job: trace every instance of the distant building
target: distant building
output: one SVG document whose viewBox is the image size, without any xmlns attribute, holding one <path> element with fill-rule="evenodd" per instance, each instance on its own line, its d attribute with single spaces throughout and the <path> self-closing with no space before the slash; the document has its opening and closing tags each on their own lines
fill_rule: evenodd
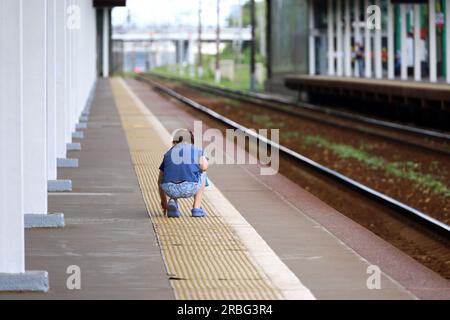
<svg viewBox="0 0 450 320">
<path fill-rule="evenodd" d="M 270 21 L 269 32 L 269 77 L 265 87 L 270 91 L 284 92 L 284 79 L 286 75 L 293 74 L 322 75 L 337 77 L 351 77 L 372 79 L 411 80 L 421 82 L 437 82 L 450 83 L 450 54 L 447 43 L 450 42 L 450 32 L 446 32 L 446 26 L 450 24 L 450 0 L 298 0 L 268 0 Z M 369 29 L 368 25 L 376 24 L 378 20 L 381 28 Z"/>
</svg>

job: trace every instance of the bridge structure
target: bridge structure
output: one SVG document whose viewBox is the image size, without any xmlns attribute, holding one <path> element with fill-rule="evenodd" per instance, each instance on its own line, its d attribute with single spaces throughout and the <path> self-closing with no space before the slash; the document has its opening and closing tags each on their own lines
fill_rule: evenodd
<svg viewBox="0 0 450 320">
<path fill-rule="evenodd" d="M 182 41 L 193 41 L 198 42 L 199 38 L 198 29 L 194 27 L 173 27 L 171 28 L 162 28 L 150 29 L 146 31 L 139 31 L 127 30 L 126 32 L 120 31 L 122 32 L 115 31 L 112 36 L 112 39 L 118 41 L 134 42 L 149 41 L 171 41 L 175 42 Z M 251 28 L 249 27 L 242 28 L 228 27 L 220 28 L 220 42 L 233 42 L 242 41 L 246 42 L 251 41 Z M 201 42 L 215 42 L 217 38 L 217 28 L 203 27 L 201 33 Z"/>
<path fill-rule="evenodd" d="M 179 64 L 195 64 L 195 58 L 198 54 L 199 46 L 198 47 L 199 37 L 198 29 L 193 27 L 176 27 L 172 28 L 162 28 L 150 29 L 145 31 L 139 30 L 115 30 L 112 36 L 113 46 L 113 66 L 116 71 L 133 71 L 137 66 L 142 71 L 151 69 L 162 65 Z M 225 27 L 220 29 L 220 42 L 222 46 L 226 43 L 232 43 L 241 48 L 251 41 L 251 28 L 247 27 L 243 28 Z M 207 53 L 214 54 L 216 49 L 215 43 L 217 39 L 217 28 L 204 27 L 201 32 L 200 41 L 204 43 L 202 52 Z"/>
</svg>

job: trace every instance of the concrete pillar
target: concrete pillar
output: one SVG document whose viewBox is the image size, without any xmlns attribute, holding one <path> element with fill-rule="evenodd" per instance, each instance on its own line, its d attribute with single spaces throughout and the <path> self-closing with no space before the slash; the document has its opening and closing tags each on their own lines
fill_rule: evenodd
<svg viewBox="0 0 450 320">
<path fill-rule="evenodd" d="M 79 121 L 79 118 L 84 110 L 86 101 L 88 97 L 88 87 L 90 84 L 90 77 L 87 68 L 87 61 L 89 57 L 89 47 L 87 41 L 89 38 L 89 32 L 87 19 L 88 19 L 87 9 L 86 6 L 88 2 L 84 0 L 80 0 L 81 14 L 81 19 L 79 35 L 79 44 L 78 49 L 80 62 L 79 81 L 79 86 L 80 98 L 78 118 L 77 121 Z M 83 54 L 84 51 L 88 54 Z"/>
<path fill-rule="evenodd" d="M 78 41 L 79 28 L 81 25 L 75 20 L 82 17 L 79 16 L 79 11 L 78 0 L 72 0 L 71 5 L 68 9 L 67 13 L 69 17 L 68 28 L 69 28 L 71 43 L 71 49 L 69 53 L 71 57 L 71 83 L 70 87 L 71 93 L 71 103 L 70 126 L 70 133 L 73 137 L 73 132 L 76 131 L 76 124 L 78 121 L 78 99 L 79 101 L 78 92 L 78 77 L 79 67 L 78 63 L 79 55 L 77 51 Z"/>
<path fill-rule="evenodd" d="M 343 39 L 342 34 L 343 36 L 342 17 L 342 1 L 340 0 L 336 0 L 336 30 L 337 52 L 337 76 L 343 76 Z"/>
<path fill-rule="evenodd" d="M 401 30 L 401 59 L 400 57 L 401 63 L 401 79 L 403 80 L 407 80 L 408 76 L 407 71 L 408 65 L 407 44 L 406 19 L 407 19 L 406 9 L 407 9 L 405 4 L 400 4 L 400 8 Z"/>
<path fill-rule="evenodd" d="M 315 63 L 316 65 L 315 56 L 315 31 L 314 10 L 314 1 L 310 0 L 308 4 L 308 11 L 309 33 L 309 73 L 310 75 L 314 75 L 316 74 L 316 70 Z"/>
<path fill-rule="evenodd" d="M 345 72 L 345 76 L 350 77 L 352 74 L 352 69 L 351 60 L 352 56 L 351 47 L 351 25 L 350 4 L 350 0 L 345 0 L 345 23 L 344 44 L 344 52 Z"/>
<path fill-rule="evenodd" d="M 47 0 L 28 0 L 23 7 L 23 19 L 24 23 L 23 30 L 23 108 L 23 171 L 24 179 L 23 196 L 24 204 L 23 211 L 25 215 L 25 227 L 59 227 L 64 225 L 62 214 L 54 214 L 48 215 L 48 190 L 47 137 L 48 133 L 47 128 L 47 74 L 48 70 L 47 65 L 47 21 L 48 5 Z"/>
<path fill-rule="evenodd" d="M 87 26 L 85 5 L 86 1 L 82 0 L 78 0 L 80 8 L 80 28 L 78 32 L 77 51 L 77 57 L 79 66 L 78 71 L 78 86 L 79 104 L 77 118 L 77 123 L 79 120 L 79 118 L 83 109 L 83 104 L 85 97 L 86 85 L 89 80 L 86 74 L 86 55 L 83 55 L 83 51 L 87 53 L 89 48 L 85 45 L 87 36 Z"/>
<path fill-rule="evenodd" d="M 333 4 L 334 4 L 333 0 L 328 0 L 327 6 L 328 8 L 328 16 L 327 14 L 328 22 L 327 20 L 328 30 L 328 73 L 331 77 L 335 75 L 335 65 L 334 32 L 334 13 Z"/>
<path fill-rule="evenodd" d="M 85 56 L 83 53 L 84 50 L 87 51 L 87 49 L 85 46 L 83 51 L 83 45 L 84 39 L 83 35 L 87 36 L 86 31 L 84 5 L 85 0 L 77 0 L 77 4 L 79 5 L 80 9 L 80 19 L 82 19 L 79 24 L 79 29 L 76 30 L 76 54 L 77 86 L 76 90 L 77 92 L 77 111 L 75 117 L 75 121 L 76 125 L 79 121 L 79 118 L 83 109 L 84 101 L 85 100 L 84 91 L 85 84 L 88 80 L 85 74 Z"/>
<path fill-rule="evenodd" d="M 89 95 L 91 83 L 91 75 L 89 71 L 89 61 L 91 58 L 91 49 L 89 41 L 91 37 L 90 33 L 96 31 L 91 30 L 90 26 L 91 20 L 90 22 L 89 7 L 90 3 L 83 0 L 82 10 L 83 8 L 82 15 L 82 19 L 81 30 L 82 34 L 81 38 L 83 41 L 80 48 L 81 54 L 85 50 L 87 54 L 82 56 L 83 64 L 83 70 L 82 72 L 83 76 L 82 80 L 83 88 L 83 101 L 87 100 Z M 84 110 L 85 105 L 82 105 L 82 109 Z M 83 82 L 83 78 L 85 79 Z"/>
<path fill-rule="evenodd" d="M 53 33 L 54 41 L 55 100 L 55 138 L 56 168 L 61 160 L 67 158 L 67 142 L 69 138 L 68 120 L 69 114 L 69 102 L 68 95 L 70 91 L 68 85 L 69 81 L 68 74 L 69 70 L 67 64 L 68 58 L 67 41 L 68 43 L 67 13 L 68 1 L 62 0 L 51 0 L 54 4 L 54 13 L 55 11 L 54 21 L 55 29 Z M 72 182 L 69 180 L 58 180 L 57 171 L 55 176 L 51 174 L 51 169 L 49 169 L 48 191 L 72 191 Z M 47 160 L 51 163 L 50 154 Z M 48 141 L 48 148 L 52 142 Z M 49 75 L 48 80 L 52 77 Z"/>
<path fill-rule="evenodd" d="M 23 8 L 24 29 L 23 32 L 23 68 L 24 72 L 23 79 L 23 97 L 24 155 L 24 214 L 47 214 L 47 142 L 46 109 L 47 105 L 46 92 L 47 53 L 46 46 L 46 21 L 47 15 L 46 0 L 27 0 Z"/>
<path fill-rule="evenodd" d="M 88 27 L 86 41 L 87 39 L 88 54 L 86 57 L 87 60 L 86 65 L 87 73 L 89 80 L 88 90 L 88 94 L 92 99 L 93 89 L 97 77 L 96 66 L 96 40 L 97 42 L 96 35 L 96 21 L 95 10 L 90 3 L 87 3 L 87 19 Z"/>
<path fill-rule="evenodd" d="M 369 29 L 370 28 L 365 27 L 365 32 L 364 36 L 365 44 L 364 42 L 365 54 L 365 68 L 364 66 L 365 72 L 365 77 L 367 78 L 371 78 L 372 76 L 372 70 L 371 43 L 371 33 Z M 365 10 L 365 12 L 369 5 L 369 1 L 365 0 L 364 4 Z M 367 16 L 367 11 L 365 15 Z"/>
<path fill-rule="evenodd" d="M 21 273 L 25 272 L 24 251 L 24 238 L 23 195 L 23 171 L 22 167 L 23 157 L 22 145 L 23 141 L 22 105 L 22 77 L 23 73 L 22 64 L 22 0 L 2 0 L 0 4 L 0 43 L 9 45 L 2 45 L 0 52 L 0 204 L 0 273 Z"/>
<path fill-rule="evenodd" d="M 109 8 L 104 8 L 103 11 L 103 33 L 102 37 L 103 37 L 102 41 L 103 45 L 103 77 L 108 79 L 109 75 L 109 29 L 110 25 L 109 18 Z"/>
<path fill-rule="evenodd" d="M 82 17 L 78 0 L 65 0 L 64 16 L 65 46 L 64 53 L 65 51 L 65 65 L 64 69 L 65 79 L 65 92 L 64 96 L 65 100 L 65 122 L 64 126 L 66 151 L 70 145 L 73 145 L 72 141 L 80 113 L 78 109 L 79 101 L 79 77 L 80 67 L 78 63 L 79 57 L 78 46 L 80 29 L 83 22 L 81 21 Z M 58 167 L 78 167 L 78 159 L 57 158 L 57 163 Z"/>
<path fill-rule="evenodd" d="M 25 271 L 24 232 L 23 197 L 23 164 L 24 156 L 23 152 L 24 78 L 24 46 L 23 30 L 29 22 L 24 21 L 24 5 L 23 0 L 1 0 L 0 5 L 0 43 L 5 44 L 0 51 L 0 291 L 48 291 L 48 273 L 44 271 Z M 30 5 L 28 0 L 26 5 Z"/>
<path fill-rule="evenodd" d="M 56 58 L 56 123 L 56 132 L 57 130 L 56 139 L 57 139 L 56 143 L 57 147 L 56 150 L 58 158 L 66 158 L 66 115 L 68 107 L 68 102 L 66 98 L 67 92 L 67 81 L 66 48 L 66 37 L 67 33 L 66 22 L 66 15 L 65 11 L 66 5 L 66 0 L 56 0 L 56 35 L 55 33 L 56 50 L 55 54 Z"/>
<path fill-rule="evenodd" d="M 48 180 L 57 180 L 57 160 L 56 123 L 56 78 L 56 65 L 57 67 L 56 58 L 56 0 L 48 0 L 47 3 L 48 8 L 47 11 L 48 18 L 47 19 L 47 174 Z"/>
<path fill-rule="evenodd" d="M 429 62 L 430 78 L 430 82 L 437 82 L 436 47 L 436 19 L 435 4 L 435 0 L 429 0 Z"/>
<path fill-rule="evenodd" d="M 89 68 L 88 66 L 90 76 L 91 84 L 89 88 L 90 93 L 94 94 L 93 93 L 94 86 L 97 78 L 97 36 L 96 32 L 97 28 L 96 21 L 96 12 L 89 2 L 88 4 L 89 8 L 89 12 L 90 18 L 88 19 L 90 24 L 89 39 L 89 49 L 90 47 L 89 54 Z"/>
<path fill-rule="evenodd" d="M 96 18 L 91 14 L 95 11 L 89 1 L 83 1 L 80 3 L 81 9 L 81 23 L 79 33 L 80 40 L 79 44 L 80 72 L 80 108 L 79 113 L 83 113 L 87 114 L 89 110 L 85 110 L 86 106 L 86 102 L 90 97 L 92 87 L 96 76 L 93 72 L 95 69 L 95 64 L 96 58 L 95 54 L 96 28 L 94 23 Z"/>
<path fill-rule="evenodd" d="M 388 55 L 387 59 L 388 67 L 388 79 L 394 79 L 395 77 L 395 72 L 394 68 L 395 64 L 394 43 L 394 23 L 393 19 L 394 15 L 394 8 L 392 3 L 388 1 L 387 6 L 387 19 L 388 17 L 387 26 L 388 27 L 387 34 L 387 55 Z"/>
<path fill-rule="evenodd" d="M 69 22 L 68 15 L 68 9 L 72 4 L 72 0 L 65 0 L 64 14 L 65 20 L 64 19 L 65 41 L 65 92 L 66 106 L 65 115 L 65 143 L 72 143 L 72 123 L 71 118 L 73 107 L 73 93 L 72 89 L 73 83 L 72 54 L 71 56 L 72 48 L 72 33 L 68 26 Z"/>
<path fill-rule="evenodd" d="M 446 51 L 446 79 L 447 83 L 450 83 L 450 47 L 449 49 L 450 43 L 450 0 L 446 0 L 446 10 L 445 15 L 446 19 L 445 23 L 446 33 L 446 41 L 447 47 L 445 51 Z"/>
<path fill-rule="evenodd" d="M 421 16 L 420 4 L 415 4 L 414 7 L 414 77 L 415 81 L 421 81 L 422 76 L 421 73 L 421 58 L 422 54 L 421 50 L 422 48 L 420 44 L 420 14 Z"/>
<path fill-rule="evenodd" d="M 79 63 L 80 58 L 79 47 L 79 38 L 81 23 L 74 21 L 71 26 L 70 30 L 72 34 L 73 45 L 71 53 L 72 54 L 73 74 L 72 73 L 73 81 L 73 88 L 72 86 L 73 94 L 73 102 L 74 106 L 72 112 L 72 116 L 71 123 L 72 121 L 73 130 L 71 131 L 76 131 L 76 126 L 80 112 L 79 102 L 80 98 L 79 85 L 80 81 L 79 76 L 81 67 Z M 81 15 L 79 3 L 79 0 L 73 0 L 72 9 L 70 14 L 74 15 L 74 17 L 78 16 L 79 19 L 81 19 Z"/>
</svg>

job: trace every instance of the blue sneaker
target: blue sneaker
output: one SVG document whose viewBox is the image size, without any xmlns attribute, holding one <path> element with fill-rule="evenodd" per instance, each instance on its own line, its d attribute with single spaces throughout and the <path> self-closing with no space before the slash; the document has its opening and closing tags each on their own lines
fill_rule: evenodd
<svg viewBox="0 0 450 320">
<path fill-rule="evenodd" d="M 167 213 L 168 217 L 173 218 L 179 218 L 181 214 L 180 213 L 178 209 L 178 205 L 176 201 L 172 199 L 170 199 L 168 203 L 168 209 Z"/>
<path fill-rule="evenodd" d="M 201 208 L 194 208 L 191 210 L 192 216 L 193 217 L 202 217 L 206 216 L 206 212 Z"/>
</svg>

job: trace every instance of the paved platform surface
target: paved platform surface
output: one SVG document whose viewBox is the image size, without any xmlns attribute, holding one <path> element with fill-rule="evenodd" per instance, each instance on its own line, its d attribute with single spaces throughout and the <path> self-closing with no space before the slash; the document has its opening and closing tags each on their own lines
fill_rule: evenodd
<svg viewBox="0 0 450 320">
<path fill-rule="evenodd" d="M 31 270 L 45 270 L 49 271 L 50 291 L 46 293 L 0 294 L 0 299 L 12 298 L 31 299 L 174 299 L 174 294 L 169 282 L 151 222 L 148 218 L 147 212 L 133 168 L 127 143 L 108 81 L 99 80 L 87 129 L 83 130 L 86 138 L 79 141 L 82 145 L 82 151 L 69 152 L 68 158 L 79 158 L 79 168 L 58 169 L 58 179 L 71 179 L 73 183 L 73 192 L 51 193 L 49 197 L 49 211 L 54 212 L 64 212 L 67 226 L 61 229 L 35 229 L 26 231 L 26 269 Z M 65 284 L 69 276 L 66 272 L 70 265 L 79 266 L 81 271 L 81 290 L 69 290 Z"/>
<path fill-rule="evenodd" d="M 199 218 L 191 217 L 192 199 L 179 199 L 181 215 L 179 219 L 168 219 L 162 211 L 156 182 L 159 174 L 159 165 L 164 154 L 171 146 L 171 136 L 160 124 L 144 105 L 140 103 L 124 82 L 120 79 L 113 79 L 112 83 L 113 91 L 131 152 L 133 163 L 148 211 L 156 232 L 171 284 L 178 299 L 210 299 L 269 300 L 282 299 L 283 295 L 256 261 L 242 239 L 233 230 L 233 226 L 228 224 L 223 215 L 224 211 L 219 202 L 210 200 L 210 185 L 202 203 L 207 213 L 207 217 Z"/>
<path fill-rule="evenodd" d="M 36 270 L 49 270 L 50 293 L 0 294 L 0 298 L 65 299 L 143 299 L 212 298 L 205 293 L 198 296 L 191 296 L 176 286 L 192 274 L 176 268 L 185 263 L 175 248 L 184 244 L 187 238 L 192 241 L 187 245 L 202 247 L 201 234 L 189 239 L 189 233 L 205 226 L 189 223 L 189 218 L 171 221 L 159 216 L 159 203 L 151 196 L 156 190 L 145 186 L 145 180 L 151 181 L 155 178 L 153 170 L 139 172 L 138 164 L 144 162 L 152 168 L 155 161 L 137 157 L 132 153 L 149 142 L 154 144 L 154 158 L 164 149 L 162 130 L 142 122 L 143 114 L 134 109 L 133 103 L 145 105 L 158 123 L 170 132 L 179 127 L 192 128 L 195 118 L 177 103 L 151 90 L 148 86 L 130 79 L 126 84 L 136 95 L 131 101 L 129 96 L 123 104 L 128 104 L 128 120 L 120 119 L 116 103 L 127 89 L 113 83 L 113 89 L 108 80 L 99 80 L 90 118 L 81 151 L 70 152 L 67 157 L 80 159 L 80 167 L 59 170 L 59 179 L 73 179 L 73 191 L 69 193 L 50 193 L 50 211 L 65 213 L 67 227 L 56 230 L 26 230 L 26 268 Z M 385 299 L 448 298 L 449 290 L 448 282 L 417 263 L 380 239 L 344 217 L 282 176 L 259 176 L 258 166 L 238 165 L 211 166 L 209 173 L 214 186 L 229 203 L 227 211 L 236 210 L 233 219 L 241 218 L 253 227 L 245 232 L 257 232 L 259 239 L 249 243 L 245 235 L 230 227 L 225 234 L 241 247 L 243 256 L 249 259 L 245 270 L 255 270 L 259 281 L 279 299 L 280 283 L 270 272 L 271 265 L 279 265 L 278 258 L 293 276 L 292 283 L 301 283 L 318 299 Z M 382 269 L 381 290 L 368 290 L 367 285 L 367 267 L 373 263 Z M 66 269 L 74 264 L 81 268 L 81 290 L 68 290 Z M 208 203 L 212 221 L 222 218 L 220 228 L 229 228 L 233 223 L 218 203 Z M 200 274 L 202 288 L 186 280 L 182 289 L 214 291 L 210 279 Z M 210 271 L 215 259 L 220 261 L 220 254 L 204 256 L 198 268 Z M 269 261 L 259 260 L 258 251 L 268 251 L 264 244 L 273 251 Z M 227 298 L 240 298 L 235 287 L 228 294 Z M 184 232 L 179 243 L 174 243 L 174 235 Z M 162 139 L 150 139 L 147 135 L 151 132 Z M 215 199 L 214 192 L 210 192 L 211 199 Z M 233 267 L 233 259 L 226 262 Z M 145 136 L 138 136 L 145 130 Z M 168 253 L 174 255 L 171 260 Z"/>
</svg>

